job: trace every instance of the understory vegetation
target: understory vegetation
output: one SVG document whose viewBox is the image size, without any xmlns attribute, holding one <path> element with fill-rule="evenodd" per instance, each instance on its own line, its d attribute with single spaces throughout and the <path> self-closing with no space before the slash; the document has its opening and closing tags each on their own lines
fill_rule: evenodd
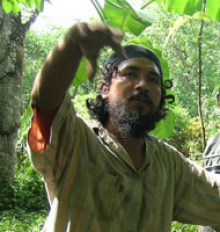
<svg viewBox="0 0 220 232">
<path fill-rule="evenodd" d="M 47 200 L 43 182 L 41 178 L 32 167 L 29 159 L 26 152 L 24 150 L 23 152 L 19 151 L 18 154 L 18 161 L 15 170 L 15 176 L 14 185 L 12 186 L 13 190 L 11 193 L 7 192 L 4 196 L 1 196 L 1 203 L 8 208 L 0 211 L 0 232 L 40 232 L 43 226 L 49 208 Z M 0 206 L 2 208 L 1 204 Z"/>
</svg>

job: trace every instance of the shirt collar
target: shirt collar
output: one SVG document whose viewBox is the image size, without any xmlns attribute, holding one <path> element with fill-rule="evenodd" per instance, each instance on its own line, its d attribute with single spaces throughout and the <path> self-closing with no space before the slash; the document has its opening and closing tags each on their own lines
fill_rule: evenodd
<svg viewBox="0 0 220 232">
<path fill-rule="evenodd" d="M 133 163 L 129 155 L 124 148 L 119 142 L 115 136 L 102 126 L 102 124 L 96 120 L 91 120 L 91 126 L 96 135 L 100 138 L 104 145 L 109 148 L 110 153 L 114 156 L 121 159 L 131 168 L 136 172 L 140 172 L 148 167 L 149 163 L 152 161 L 154 154 L 155 150 L 153 145 L 152 147 L 152 140 L 150 136 L 147 136 L 145 140 L 146 146 L 146 151 L 142 167 L 137 171 L 133 164 Z"/>
</svg>

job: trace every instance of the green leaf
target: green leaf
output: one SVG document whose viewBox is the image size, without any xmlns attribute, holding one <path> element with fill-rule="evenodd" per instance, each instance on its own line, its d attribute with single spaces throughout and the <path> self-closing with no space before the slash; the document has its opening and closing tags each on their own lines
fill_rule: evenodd
<svg viewBox="0 0 220 232">
<path fill-rule="evenodd" d="M 168 0 L 167 3 L 166 9 L 170 12 L 173 13 L 178 13 L 183 14 L 192 15 L 196 12 L 198 11 L 202 11 L 202 0 L 180 0 L 182 1 L 176 0 Z"/>
<path fill-rule="evenodd" d="M 37 10 L 42 11 L 43 11 L 43 1 L 41 0 L 35 0 L 35 2 Z"/>
<path fill-rule="evenodd" d="M 155 0 L 158 4 L 164 7 L 164 9 L 171 13 L 180 14 L 184 14 L 192 16 L 193 15 L 197 12 L 202 12 L 203 8 L 203 1 L 201 0 Z M 220 7 L 219 0 L 206 0 L 206 14 L 208 18 L 209 16 L 212 20 L 216 21 L 220 21 Z"/>
<path fill-rule="evenodd" d="M 12 2 L 7 0 L 3 0 L 2 2 L 2 6 L 4 10 L 6 13 L 10 13 L 12 11 L 13 7 Z"/>
<path fill-rule="evenodd" d="M 27 7 L 30 8 L 36 6 L 36 8 L 40 11 L 44 10 L 43 9 L 43 0 L 3 0 L 2 2 L 2 6 L 5 12 L 8 13 L 12 12 L 12 11 L 16 14 L 20 12 L 21 8 L 20 9 L 20 4 L 22 4 Z"/>
<path fill-rule="evenodd" d="M 30 7 L 31 7 L 35 4 L 35 0 L 26 0 L 27 5 Z"/>
<path fill-rule="evenodd" d="M 171 13 L 175 13 L 182 14 L 192 15 L 196 12 L 198 11 L 202 11 L 202 1 L 200 0 L 180 0 L 182 1 L 176 0 L 155 0 L 158 4 L 162 5 L 165 9 L 166 10 Z"/>
<path fill-rule="evenodd" d="M 206 14 L 212 18 L 212 19 L 216 21 L 220 21 L 220 4 L 219 0 L 207 0 L 206 3 Z"/>
<path fill-rule="evenodd" d="M 17 0 L 12 0 L 13 2 L 13 4 L 12 9 L 15 14 L 18 14 L 20 12 L 20 8 L 19 3 Z"/>
<path fill-rule="evenodd" d="M 156 137 L 161 139 L 165 139 L 171 137 L 174 133 L 173 134 L 174 122 L 174 118 L 175 120 L 174 113 L 171 111 L 170 110 L 166 118 L 162 120 L 158 123 L 156 127 L 150 134 Z"/>
<path fill-rule="evenodd" d="M 202 12 L 196 12 L 193 16 L 193 18 L 206 21 L 210 21 L 213 19 L 210 17 L 206 14 Z"/>
<path fill-rule="evenodd" d="M 80 85 L 87 80 L 87 72 L 86 74 L 87 66 L 87 61 L 85 57 L 81 60 L 80 65 L 78 69 L 73 82 L 73 86 L 77 87 L 78 86 Z"/>
<path fill-rule="evenodd" d="M 103 12 L 103 16 L 106 20 L 106 23 L 111 26 L 119 28 L 124 31 L 127 32 L 132 33 L 137 36 L 148 26 L 152 24 L 149 22 L 139 17 L 138 15 L 133 9 L 126 1 L 122 0 L 106 0 L 104 6 Z"/>
</svg>

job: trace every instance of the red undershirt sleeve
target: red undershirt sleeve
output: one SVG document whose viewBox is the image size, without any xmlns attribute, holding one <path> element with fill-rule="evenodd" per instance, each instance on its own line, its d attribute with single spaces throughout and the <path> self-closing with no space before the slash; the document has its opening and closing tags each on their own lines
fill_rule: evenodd
<svg viewBox="0 0 220 232">
<path fill-rule="evenodd" d="M 32 150 L 36 152 L 42 152 L 49 146 L 51 137 L 51 127 L 54 115 L 55 114 L 43 113 L 39 112 L 39 111 L 35 106 L 33 109 L 33 115 L 31 119 L 31 127 L 28 134 L 28 142 L 31 149 Z"/>
</svg>

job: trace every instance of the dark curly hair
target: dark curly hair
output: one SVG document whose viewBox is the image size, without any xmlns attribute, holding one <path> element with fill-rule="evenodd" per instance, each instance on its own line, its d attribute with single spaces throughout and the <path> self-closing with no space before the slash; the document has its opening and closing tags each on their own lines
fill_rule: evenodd
<svg viewBox="0 0 220 232">
<path fill-rule="evenodd" d="M 95 100 L 87 99 L 86 104 L 91 116 L 101 122 L 101 124 L 105 127 L 107 123 L 109 116 L 109 112 L 108 101 L 102 98 L 101 92 L 104 85 L 105 86 L 111 86 L 112 74 L 117 71 L 117 66 L 113 66 L 108 64 L 105 64 L 101 71 L 103 75 L 103 78 Z M 175 97 L 171 94 L 167 94 L 167 90 L 172 88 L 173 85 L 171 80 L 166 80 L 162 82 L 161 91 L 162 95 L 161 96 L 161 100 L 158 111 L 154 118 L 154 122 L 153 122 L 151 127 L 150 130 L 153 130 L 155 127 L 157 122 L 166 117 L 168 110 L 166 106 L 166 102 L 171 104 L 175 101 Z"/>
</svg>

